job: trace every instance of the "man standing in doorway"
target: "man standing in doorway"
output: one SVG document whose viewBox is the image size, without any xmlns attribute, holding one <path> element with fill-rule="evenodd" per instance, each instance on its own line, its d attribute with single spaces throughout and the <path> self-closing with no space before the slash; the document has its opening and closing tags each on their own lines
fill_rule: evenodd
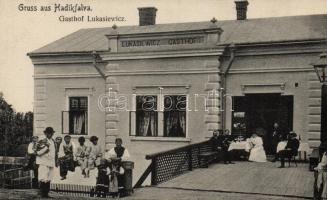
<svg viewBox="0 0 327 200">
<path fill-rule="evenodd" d="M 37 153 L 36 162 L 39 166 L 38 171 L 38 176 L 40 189 L 40 193 L 42 197 L 48 197 L 48 194 L 50 190 L 50 183 L 53 177 L 53 175 L 55 164 L 55 159 L 56 151 L 55 142 L 52 138 L 53 135 L 55 131 L 54 131 L 52 127 L 48 127 L 44 130 L 45 138 L 39 141 L 37 149 Z"/>
<path fill-rule="evenodd" d="M 276 121 L 273 125 L 272 139 L 271 152 L 275 157 L 274 157 L 273 161 L 274 163 L 277 159 L 277 148 L 278 144 L 283 138 L 283 136 L 280 130 L 279 124 Z"/>
</svg>

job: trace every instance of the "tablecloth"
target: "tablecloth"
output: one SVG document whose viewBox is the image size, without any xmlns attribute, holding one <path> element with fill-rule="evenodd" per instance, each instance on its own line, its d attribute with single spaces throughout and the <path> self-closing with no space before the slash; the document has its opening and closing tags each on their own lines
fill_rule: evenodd
<svg viewBox="0 0 327 200">
<path fill-rule="evenodd" d="M 250 144 L 246 141 L 242 141 L 240 142 L 232 142 L 229 147 L 228 151 L 235 150 L 244 150 L 248 152 L 249 152 L 250 148 Z"/>
<path fill-rule="evenodd" d="M 300 142 L 300 144 L 298 150 L 300 152 L 304 152 L 309 155 L 310 154 L 312 153 L 312 149 L 310 148 L 308 143 L 304 142 Z M 279 141 L 277 148 L 277 152 L 278 152 L 285 149 L 286 145 L 287 145 L 287 141 L 281 141 L 280 143 Z"/>
</svg>

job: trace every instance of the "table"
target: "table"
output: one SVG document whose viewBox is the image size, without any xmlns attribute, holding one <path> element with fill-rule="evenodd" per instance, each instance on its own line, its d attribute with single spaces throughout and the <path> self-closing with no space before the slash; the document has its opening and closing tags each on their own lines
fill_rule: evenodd
<svg viewBox="0 0 327 200">
<path fill-rule="evenodd" d="M 308 143 L 302 143 L 301 141 L 298 151 L 300 152 L 299 156 L 299 159 L 301 159 L 301 154 L 302 154 L 301 152 L 304 152 L 304 160 L 306 160 L 306 156 L 311 154 L 313 150 L 311 149 Z"/>
<path fill-rule="evenodd" d="M 277 153 L 282 150 L 284 150 L 287 144 L 287 141 L 282 141 L 278 143 L 276 151 Z"/>
<path fill-rule="evenodd" d="M 241 141 L 239 142 L 232 142 L 229 146 L 228 151 L 237 150 L 244 150 L 248 152 L 249 152 L 250 148 L 250 144 L 246 141 Z"/>
</svg>

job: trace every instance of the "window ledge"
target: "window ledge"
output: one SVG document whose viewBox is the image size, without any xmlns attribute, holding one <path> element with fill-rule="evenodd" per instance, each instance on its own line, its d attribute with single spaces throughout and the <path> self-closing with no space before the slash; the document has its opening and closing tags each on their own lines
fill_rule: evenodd
<svg viewBox="0 0 327 200">
<path fill-rule="evenodd" d="M 92 136 L 88 135 L 84 135 L 70 134 L 62 134 L 60 135 L 63 139 L 64 137 L 64 136 L 68 135 L 72 137 L 70 138 L 78 138 L 82 136 L 86 139 L 88 139 Z"/>
<path fill-rule="evenodd" d="M 130 140 L 133 141 L 161 141 L 166 142 L 164 141 L 171 142 L 190 142 L 191 140 L 191 138 L 186 138 L 170 137 L 150 137 L 134 136 L 130 136 Z"/>
</svg>

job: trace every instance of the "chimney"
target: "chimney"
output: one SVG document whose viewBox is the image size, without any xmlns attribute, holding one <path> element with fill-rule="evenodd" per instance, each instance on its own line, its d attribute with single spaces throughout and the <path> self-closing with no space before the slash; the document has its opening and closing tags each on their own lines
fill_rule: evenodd
<svg viewBox="0 0 327 200">
<path fill-rule="evenodd" d="M 248 4 L 249 4 L 247 0 L 235 0 L 237 15 L 237 20 L 246 20 L 247 18 L 247 8 Z"/>
<path fill-rule="evenodd" d="M 155 25 L 156 18 L 156 14 L 157 10 L 155 7 L 141 7 L 143 8 L 138 8 L 139 12 L 139 24 L 140 26 Z"/>
</svg>

